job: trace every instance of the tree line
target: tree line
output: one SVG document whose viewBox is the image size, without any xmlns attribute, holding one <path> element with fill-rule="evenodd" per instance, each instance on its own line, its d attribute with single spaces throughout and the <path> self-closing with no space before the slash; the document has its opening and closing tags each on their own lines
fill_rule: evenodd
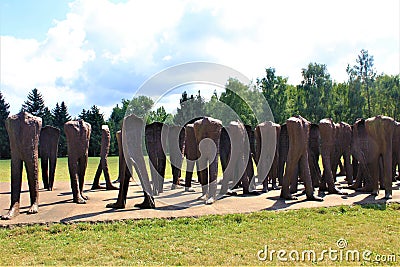
<svg viewBox="0 0 400 267">
<path fill-rule="evenodd" d="M 92 125 L 92 131 L 89 152 L 89 156 L 98 156 L 100 152 L 101 140 L 101 125 L 108 124 L 111 134 L 110 154 L 114 155 L 118 154 L 115 132 L 121 129 L 123 119 L 127 111 L 142 117 L 147 115 L 146 119 L 147 123 L 157 121 L 169 124 L 183 124 L 196 117 L 207 115 L 222 119 L 225 124 L 232 120 L 239 118 L 245 123 L 254 127 L 258 124 L 256 114 L 264 114 L 268 119 L 268 109 L 260 98 L 260 93 L 265 97 L 273 114 L 275 122 L 282 124 L 292 115 L 298 114 L 317 124 L 321 119 L 329 117 L 338 122 L 342 121 L 352 124 L 358 118 L 365 118 L 380 114 L 390 116 L 396 120 L 400 120 L 400 74 L 396 75 L 378 74 L 374 67 L 374 58 L 364 48 L 357 57 L 354 65 L 347 65 L 346 71 L 348 75 L 347 81 L 339 83 L 333 81 L 325 64 L 311 63 L 301 70 L 303 80 L 297 85 L 289 85 L 287 77 L 277 75 L 275 69 L 271 67 L 266 69 L 264 77 L 257 78 L 255 82 L 249 85 L 244 85 L 234 78 L 228 80 L 225 87 L 225 91 L 218 95 L 215 91 L 210 100 L 206 101 L 199 90 L 196 95 L 189 95 L 186 91 L 182 93 L 177 110 L 175 115 L 167 113 L 162 106 L 155 110 L 151 110 L 155 102 L 147 96 L 137 96 L 131 101 L 124 99 L 113 108 L 110 117 L 106 120 L 98 107 L 94 105 L 88 110 L 83 109 L 78 118 L 83 119 Z M 72 119 L 64 102 L 59 103 L 51 110 L 45 105 L 42 95 L 35 87 L 29 94 L 21 109 L 43 118 L 43 125 L 51 125 L 61 129 L 59 148 L 59 156 L 66 156 L 67 152 L 65 135 L 63 129 L 64 123 Z M 9 107 L 0 90 L 0 158 L 10 158 L 8 137 L 5 127 L 5 121 L 9 114 Z"/>
</svg>

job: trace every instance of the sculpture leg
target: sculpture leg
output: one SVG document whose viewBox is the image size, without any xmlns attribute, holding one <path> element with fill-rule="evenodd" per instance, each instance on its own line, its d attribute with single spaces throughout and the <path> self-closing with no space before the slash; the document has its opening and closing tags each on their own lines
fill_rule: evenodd
<svg viewBox="0 0 400 267">
<path fill-rule="evenodd" d="M 139 204 L 135 204 L 134 206 L 139 208 L 142 209 L 153 209 L 155 208 L 155 204 L 154 197 L 151 195 L 152 191 L 151 185 L 147 174 L 145 162 L 143 156 L 138 155 L 140 156 L 136 156 L 135 159 L 131 158 L 130 157 L 130 162 L 133 166 L 138 174 L 143 190 L 144 194 L 144 198 L 143 202 Z"/>
<path fill-rule="evenodd" d="M 44 188 L 50 190 L 49 187 L 49 174 L 48 170 L 49 168 L 48 163 L 49 157 L 46 155 L 41 157 L 41 161 L 42 179 Z"/>
<path fill-rule="evenodd" d="M 120 181 L 120 186 L 117 201 L 116 203 L 111 203 L 106 205 L 107 208 L 121 209 L 125 208 L 126 204 L 127 193 L 128 191 L 130 178 L 131 176 L 129 170 L 125 163 L 125 166 L 123 170 L 122 168 L 120 175 L 122 175 Z"/>
<path fill-rule="evenodd" d="M 392 163 L 393 165 L 392 156 L 392 151 L 388 149 L 383 158 L 384 176 L 385 195 L 385 199 L 391 199 L 392 197 Z"/>
<path fill-rule="evenodd" d="M 104 187 L 100 186 L 100 182 L 99 182 L 102 171 L 102 169 L 101 162 L 99 162 L 93 182 L 91 189 L 93 190 L 98 189 L 104 189 Z"/>
<path fill-rule="evenodd" d="M 215 202 L 216 198 L 217 185 L 218 165 L 218 157 L 216 156 L 210 164 L 209 167 L 209 178 L 210 178 L 209 182 L 209 186 L 208 195 L 207 197 L 206 204 L 211 204 Z"/>
<path fill-rule="evenodd" d="M 118 187 L 117 187 L 113 185 L 112 184 L 109 172 L 108 166 L 107 155 L 106 157 L 102 157 L 100 163 L 102 168 L 106 183 L 106 190 L 118 190 Z"/>
<path fill-rule="evenodd" d="M 280 197 L 287 200 L 293 200 L 297 199 L 297 198 L 293 196 L 290 192 L 289 186 L 292 182 L 293 179 L 297 179 L 299 155 L 292 155 L 292 153 L 289 153 L 288 155 L 285 174 L 282 181 L 282 185 Z"/>
<path fill-rule="evenodd" d="M 346 173 L 346 177 L 348 185 L 351 185 L 353 182 L 353 170 L 350 159 L 350 154 L 349 152 L 345 152 L 343 155 L 344 163 L 344 168 Z"/>
<path fill-rule="evenodd" d="M 195 162 L 190 160 L 187 160 L 186 172 L 185 179 L 185 191 L 193 191 L 195 190 L 191 189 L 191 185 L 193 174 L 194 166 Z"/>
<path fill-rule="evenodd" d="M 49 171 L 49 191 L 52 191 L 53 189 L 54 184 L 55 174 L 57 159 L 57 155 L 55 152 L 55 154 L 50 156 L 49 161 L 49 166 L 50 164 Z"/>
<path fill-rule="evenodd" d="M 25 167 L 27 172 L 28 184 L 29 188 L 31 205 L 28 211 L 28 214 L 34 214 L 38 212 L 38 193 L 39 189 L 38 180 L 38 164 L 37 159 L 32 162 L 30 161 L 25 161 Z"/>
<path fill-rule="evenodd" d="M 323 199 L 319 197 L 314 196 L 314 188 L 311 179 L 311 175 L 309 167 L 309 161 L 307 155 L 306 153 L 306 155 L 302 155 L 300 159 L 301 172 L 301 176 L 304 183 L 307 199 L 307 200 L 322 201 Z"/>
<path fill-rule="evenodd" d="M 22 161 L 14 155 L 12 155 L 11 162 L 11 201 L 10 208 L 7 214 L 2 216 L 2 219 L 7 220 L 11 219 L 16 216 L 19 215 L 20 211 L 19 212 L 20 204 L 20 198 L 22 179 Z"/>
<path fill-rule="evenodd" d="M 158 192 L 162 193 L 163 191 L 164 180 L 166 167 L 166 157 L 164 153 L 162 153 L 158 159 L 158 170 L 157 170 L 160 176 L 159 177 L 159 185 L 160 191 Z"/>
<path fill-rule="evenodd" d="M 68 166 L 70 175 L 71 191 L 72 189 L 73 198 L 73 202 L 79 204 L 85 204 L 86 202 L 86 200 L 82 198 L 79 191 L 78 179 L 78 164 L 77 159 L 72 159 L 69 155 L 68 160 Z"/>
<path fill-rule="evenodd" d="M 83 196 L 84 179 L 87 166 L 87 162 L 88 158 L 84 156 L 85 157 L 81 157 L 78 161 L 78 169 L 79 187 L 79 192 L 82 198 L 86 200 L 88 200 L 88 197 L 84 195 Z"/>
</svg>

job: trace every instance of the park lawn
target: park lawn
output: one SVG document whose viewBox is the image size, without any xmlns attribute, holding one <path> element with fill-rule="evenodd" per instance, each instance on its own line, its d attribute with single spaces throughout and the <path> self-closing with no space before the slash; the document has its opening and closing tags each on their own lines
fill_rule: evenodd
<svg viewBox="0 0 400 267">
<path fill-rule="evenodd" d="M 68 162 L 68 158 L 64 157 L 62 158 L 58 158 L 57 163 L 55 178 L 55 183 L 58 181 L 69 181 Z M 99 157 L 89 157 L 88 164 L 85 177 L 85 181 L 88 182 L 93 181 L 100 159 Z M 0 160 L 0 182 L 9 182 L 11 175 L 10 160 Z M 112 180 L 118 179 L 118 156 L 109 156 L 108 159 L 108 163 L 110 175 Z M 171 166 L 169 160 L 167 160 L 165 176 L 166 179 L 172 179 L 172 175 Z M 148 156 L 145 156 L 145 160 L 148 172 L 150 172 Z M 40 158 L 39 161 L 39 181 L 41 181 L 41 177 Z M 26 173 L 24 170 L 23 175 L 23 181 L 27 181 L 26 177 Z M 182 169 L 185 170 L 186 168 L 186 162 L 184 159 Z M 222 176 L 221 164 L 219 164 L 219 174 Z M 104 176 L 102 176 L 99 182 L 104 182 Z M 197 178 L 196 171 L 192 177 Z M 185 177 L 185 171 L 182 172 L 182 177 Z M 132 175 L 137 178 L 136 172 Z"/>
<path fill-rule="evenodd" d="M 339 250 L 336 241 L 343 238 L 347 241 L 347 247 L 342 250 L 358 250 L 361 254 L 365 249 L 372 252 L 371 259 L 375 259 L 378 255 L 395 255 L 397 262 L 374 262 L 362 261 L 330 261 L 326 253 L 323 261 L 312 262 L 306 257 L 304 262 L 289 261 L 285 264 L 330 265 L 374 265 L 379 264 L 400 265 L 400 260 L 400 204 L 361 205 L 326 208 L 318 208 L 284 211 L 264 211 L 247 214 L 213 215 L 194 218 L 132 220 L 107 223 L 88 223 L 21 226 L 0 229 L 0 265 L 249 265 L 273 265 L 280 264 L 275 253 L 271 260 L 261 261 L 257 258 L 258 251 L 268 246 L 268 251 L 276 250 L 296 250 L 301 254 L 303 250 L 314 250 L 318 258 L 323 250 Z"/>
</svg>

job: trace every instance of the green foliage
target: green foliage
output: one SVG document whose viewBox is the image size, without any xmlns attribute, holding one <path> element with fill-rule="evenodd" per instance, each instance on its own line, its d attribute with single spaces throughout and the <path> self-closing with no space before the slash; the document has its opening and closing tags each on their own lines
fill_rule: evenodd
<svg viewBox="0 0 400 267">
<path fill-rule="evenodd" d="M 8 117 L 10 113 L 9 110 L 10 106 L 5 100 L 1 91 L 0 92 L 0 159 L 6 158 L 10 158 L 10 151 L 8 135 L 5 125 L 5 121 Z"/>
<path fill-rule="evenodd" d="M 146 123 L 149 124 L 150 124 L 154 122 L 161 122 L 167 124 L 172 124 L 173 122 L 173 118 L 172 114 L 167 113 L 164 108 L 165 107 L 161 106 L 155 111 L 150 111 L 147 117 Z"/>
<path fill-rule="evenodd" d="M 177 108 L 177 112 L 173 118 L 173 122 L 178 125 L 183 125 L 187 123 L 189 121 L 195 118 L 205 116 L 206 114 L 205 102 L 204 98 L 200 95 L 200 90 L 199 90 L 197 95 L 193 96 L 193 95 L 188 96 L 187 92 L 185 90 L 182 94 L 180 101 L 180 108 Z"/>
<path fill-rule="evenodd" d="M 154 105 L 154 101 L 149 97 L 145 96 L 137 96 L 130 101 L 128 106 L 126 108 L 126 113 L 129 114 L 134 114 L 139 117 L 143 117 L 148 114 L 148 113 Z M 123 109 L 125 105 L 123 101 Z"/>
<path fill-rule="evenodd" d="M 56 107 L 52 110 L 53 126 L 58 128 L 62 131 L 60 131 L 60 135 L 58 151 L 58 156 L 66 156 L 67 154 L 67 145 L 66 138 L 64 130 L 64 124 L 72 119 L 68 112 L 68 109 L 64 101 L 62 101 L 60 106 L 57 102 Z"/>
<path fill-rule="evenodd" d="M 374 93 L 374 91 L 371 92 L 371 90 L 374 85 L 374 80 L 376 76 L 376 71 L 374 68 L 374 58 L 368 54 L 368 50 L 362 49 L 356 60 L 356 64 L 351 68 L 353 73 L 361 84 L 363 91 L 367 101 L 367 106 L 364 112 L 370 118 L 372 114 L 371 111 L 371 97 Z"/>
<path fill-rule="evenodd" d="M 105 123 L 103 114 L 101 113 L 100 112 L 99 108 L 95 105 L 93 105 L 90 110 L 86 111 L 84 108 L 83 110 L 79 116 L 79 118 L 91 124 L 91 135 L 89 147 L 89 156 L 97 156 L 100 154 L 101 144 L 102 133 L 101 131 L 102 127 Z"/>
<path fill-rule="evenodd" d="M 300 85 L 298 85 L 298 93 L 300 93 L 302 97 L 303 103 L 299 108 L 301 115 L 308 119 L 309 121 L 317 123 L 322 119 L 330 116 L 328 108 L 331 102 L 331 96 L 332 82 L 329 75 L 325 64 L 310 63 L 307 68 L 302 69 L 302 73 L 303 79 Z"/>
<path fill-rule="evenodd" d="M 38 91 L 35 87 L 27 96 L 28 100 L 24 102 L 22 106 L 22 110 L 26 112 L 30 113 L 35 116 L 42 117 L 44 116 L 46 111 L 45 108 L 46 108 L 44 102 L 43 96 Z"/>
<path fill-rule="evenodd" d="M 388 116 L 400 121 L 400 75 L 387 75 L 383 74 L 378 76 L 377 75 L 375 82 L 373 90 L 374 94 L 372 95 L 371 101 L 373 104 L 371 108 L 373 114 L 380 114 Z"/>
<path fill-rule="evenodd" d="M 116 132 L 122 129 L 123 120 L 127 109 L 129 105 L 130 101 L 122 98 L 121 103 L 121 107 L 117 104 L 113 109 L 109 119 L 108 119 L 107 123 L 109 127 L 110 131 L 111 138 L 110 143 L 110 155 L 118 155 L 118 148 L 117 141 L 115 135 Z"/>
<path fill-rule="evenodd" d="M 288 86 L 287 81 L 288 79 L 281 76 L 275 76 L 275 68 L 266 68 L 266 76 L 260 79 L 257 79 L 257 86 L 261 88 L 261 90 L 269 105 L 273 114 L 274 114 L 274 118 L 275 122 L 281 124 L 285 122 L 288 117 L 287 107 L 288 95 L 287 96 Z"/>
</svg>

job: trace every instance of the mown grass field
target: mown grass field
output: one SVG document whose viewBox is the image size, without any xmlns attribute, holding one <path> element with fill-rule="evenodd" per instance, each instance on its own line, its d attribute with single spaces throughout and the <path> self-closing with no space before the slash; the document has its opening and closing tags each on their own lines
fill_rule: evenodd
<svg viewBox="0 0 400 267">
<path fill-rule="evenodd" d="M 69 181 L 68 162 L 68 158 L 58 158 L 55 177 L 55 181 Z M 92 181 L 95 175 L 100 159 L 99 157 L 89 157 L 88 161 L 88 165 L 85 177 L 86 182 Z M 9 182 L 11 177 L 10 164 L 10 160 L 0 160 L 0 182 Z M 112 156 L 108 157 L 108 161 L 110 174 L 112 180 L 117 179 L 118 175 L 118 156 Z M 171 167 L 169 161 L 167 161 L 166 168 L 166 179 L 172 179 L 172 174 Z M 147 167 L 148 171 L 150 171 L 148 162 L 148 158 L 149 157 L 145 156 L 145 160 Z M 41 180 L 40 159 L 39 160 L 39 182 Z M 27 181 L 25 170 L 23 173 L 23 181 Z M 219 163 L 219 173 L 223 174 Z M 183 170 L 186 166 L 185 160 L 183 163 Z M 133 173 L 134 177 L 137 177 L 136 173 Z M 194 173 L 194 177 L 198 177 L 196 173 Z M 100 181 L 105 181 L 102 177 Z"/>
<path fill-rule="evenodd" d="M 49 225 L 17 227 L 10 229 L 0 229 L 0 265 L 248 265 L 304 264 L 311 265 L 374 265 L 379 264 L 400 265 L 400 204 L 394 204 L 379 204 L 375 205 L 308 209 L 279 212 L 264 211 L 247 214 L 236 214 L 220 216 L 206 216 L 198 218 L 160 219 L 152 219 L 95 224 L 83 223 L 68 225 L 59 224 Z M 260 261 L 257 256 L 258 251 L 265 249 L 266 245 L 270 254 L 272 250 L 298 251 L 313 250 L 316 254 L 316 262 L 311 262 L 306 255 L 303 260 L 283 262 L 279 261 L 276 254 L 264 261 Z M 370 260 L 364 260 L 360 255 L 360 261 L 354 261 L 350 256 L 339 262 L 339 252 L 334 254 L 338 260 L 330 260 L 328 254 L 324 254 L 324 260 L 319 260 L 322 251 L 331 249 L 339 251 L 358 250 L 361 254 L 365 250 L 371 251 Z M 347 247 L 340 250 L 336 243 L 341 237 L 347 241 Z M 391 257 L 392 262 L 372 262 L 379 256 Z"/>
</svg>

